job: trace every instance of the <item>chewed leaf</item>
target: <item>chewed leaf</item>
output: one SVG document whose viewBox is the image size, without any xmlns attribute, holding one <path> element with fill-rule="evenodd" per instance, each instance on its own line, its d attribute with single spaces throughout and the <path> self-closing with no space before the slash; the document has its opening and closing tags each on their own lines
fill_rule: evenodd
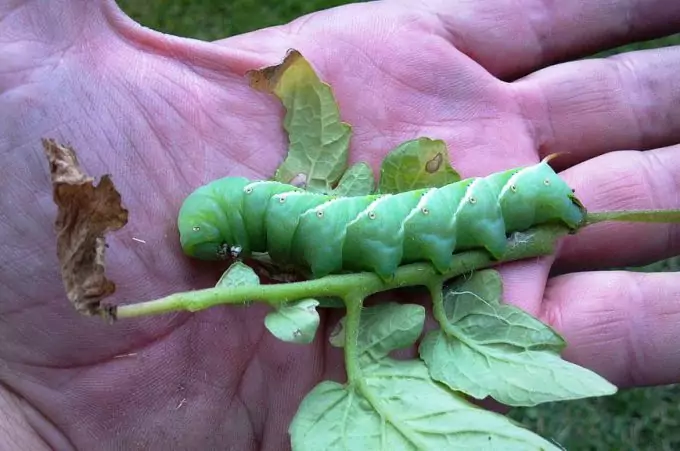
<svg viewBox="0 0 680 451">
<path fill-rule="evenodd" d="M 420 138 L 403 143 L 390 152 L 382 162 L 379 186 L 379 193 L 397 193 L 421 188 L 440 187 L 459 181 L 461 177 L 451 166 L 449 162 L 447 147 L 444 141 L 427 138 Z"/>
<path fill-rule="evenodd" d="M 307 190 L 317 192 L 330 192 L 340 178 L 347 167 L 348 152 L 352 126 L 341 121 L 340 113 L 330 86 L 321 81 L 312 67 L 298 51 L 290 50 L 282 64 L 259 70 L 249 72 L 251 86 L 261 91 L 275 94 L 281 101 L 286 110 L 284 126 L 288 134 L 290 145 L 287 157 L 277 170 L 274 180 L 286 183 L 297 181 Z"/>
<path fill-rule="evenodd" d="M 260 285 L 260 279 L 253 269 L 241 262 L 234 262 L 223 274 L 216 285 L 217 286 L 237 286 Z"/>
<path fill-rule="evenodd" d="M 58 209 L 55 225 L 57 236 L 57 252 L 63 281 L 67 296 L 77 311 L 85 315 L 100 315 L 113 320 L 114 311 L 101 306 L 102 300 L 115 292 L 115 283 L 105 276 L 106 234 L 120 229 L 126 225 L 128 220 L 128 211 L 122 206 L 121 197 L 108 174 L 103 176 L 98 185 L 93 184 L 94 179 L 86 174 L 80 166 L 75 150 L 67 146 L 61 145 L 52 140 L 44 139 L 42 143 L 49 164 L 53 191 L 53 199 Z"/>
<path fill-rule="evenodd" d="M 559 354 L 565 345 L 563 339 L 548 326 L 516 307 L 499 303 L 500 279 L 495 270 L 485 270 L 474 274 L 471 278 L 449 289 L 444 296 L 444 308 L 448 322 L 441 325 L 441 330 L 430 332 L 421 343 L 419 351 L 433 378 L 452 388 L 479 399 L 491 396 L 501 403 L 512 406 L 530 406 L 546 402 L 610 395 L 616 392 L 616 387 L 595 373 L 561 359 Z"/>
<path fill-rule="evenodd" d="M 276 337 L 283 341 L 302 344 L 308 344 L 312 342 L 315 336 L 320 320 L 316 307 L 320 304 L 316 299 L 305 299 L 292 305 L 279 308 L 275 311 L 268 313 L 265 319 L 265 326 Z"/>
<path fill-rule="evenodd" d="M 340 196 L 361 196 L 373 193 L 375 186 L 375 181 L 373 172 L 369 165 L 363 162 L 359 162 L 348 169 L 344 174 L 335 190 L 333 190 L 332 194 Z"/>
<path fill-rule="evenodd" d="M 364 373 L 362 384 L 358 386 L 345 386 L 329 381 L 320 383 L 305 397 L 289 429 L 293 449 L 297 451 L 338 450 L 445 450 L 456 449 L 519 450 L 559 450 L 556 446 L 499 414 L 482 409 L 466 401 L 463 397 L 431 379 L 425 365 L 418 360 L 400 361 L 387 358 Z"/>
</svg>

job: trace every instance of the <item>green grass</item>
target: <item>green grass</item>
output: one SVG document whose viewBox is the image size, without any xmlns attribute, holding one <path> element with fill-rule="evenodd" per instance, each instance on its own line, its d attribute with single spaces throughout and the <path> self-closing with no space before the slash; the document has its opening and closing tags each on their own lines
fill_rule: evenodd
<svg viewBox="0 0 680 451">
<path fill-rule="evenodd" d="M 615 396 L 542 405 L 534 408 L 516 409 L 511 412 L 510 416 L 544 437 L 554 440 L 570 451 L 603 450 L 642 450 L 667 451 L 680 449 L 680 415 L 678 415 L 678 399 L 680 399 L 680 386 L 641 388 L 619 392 Z"/>
<path fill-rule="evenodd" d="M 215 40 L 265 27 L 283 24 L 308 13 L 349 3 L 342 0 L 271 0 L 267 1 L 249 0 L 158 0 L 144 1 L 124 0 L 118 2 L 121 8 L 136 20 L 148 27 L 171 34 L 205 40 Z"/>
<path fill-rule="evenodd" d="M 570 450 L 651 450 L 660 451 L 680 449 L 680 414 L 677 409 L 680 398 L 680 385 L 664 387 L 644 388 L 622 391 L 613 397 L 542 405 L 538 407 L 512 410 L 510 416 L 544 436 L 551 438 Z M 269 26 L 283 24 L 307 13 L 340 5 L 348 2 L 340 0 L 286 0 L 265 2 L 253 0 L 232 0 L 228 1 L 202 0 L 152 0 L 144 2 L 125 0 L 119 2 L 120 6 L 136 20 L 144 25 L 166 33 L 205 40 L 213 40 Z M 680 44 L 680 34 L 666 38 L 629 45 L 597 54 L 601 56 L 633 50 Z M 680 267 L 680 259 L 675 258 L 642 269 L 647 270 L 677 271 Z"/>
</svg>

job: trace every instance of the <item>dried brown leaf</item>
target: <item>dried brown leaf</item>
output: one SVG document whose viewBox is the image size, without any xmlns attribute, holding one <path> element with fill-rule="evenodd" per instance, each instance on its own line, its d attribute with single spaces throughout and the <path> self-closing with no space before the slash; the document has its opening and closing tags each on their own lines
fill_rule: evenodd
<svg viewBox="0 0 680 451">
<path fill-rule="evenodd" d="M 293 49 L 289 49 L 282 63 L 264 68 L 259 70 L 252 70 L 247 73 L 250 80 L 250 86 L 259 91 L 267 93 L 276 93 L 282 76 L 289 68 L 300 61 L 306 63 L 303 57 L 299 51 Z"/>
<path fill-rule="evenodd" d="M 55 226 L 57 234 L 57 250 L 63 282 L 69 299 L 78 312 L 87 315 L 100 315 L 110 318 L 114 310 L 102 307 L 101 301 L 115 292 L 115 284 L 105 276 L 105 255 L 106 243 L 105 234 L 119 229 L 126 225 L 128 218 L 128 211 L 122 207 L 120 195 L 108 175 L 104 175 L 98 185 L 93 184 L 94 179 L 83 172 L 79 164 L 75 151 L 70 147 L 58 144 L 53 140 L 43 139 L 42 143 L 49 163 L 53 188 L 53 198 L 58 210 Z"/>
</svg>

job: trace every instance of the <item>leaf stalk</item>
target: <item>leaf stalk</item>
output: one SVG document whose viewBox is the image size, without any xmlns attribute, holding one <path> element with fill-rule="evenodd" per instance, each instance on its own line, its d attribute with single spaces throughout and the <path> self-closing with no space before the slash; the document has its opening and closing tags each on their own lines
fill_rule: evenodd
<svg viewBox="0 0 680 451">
<path fill-rule="evenodd" d="M 508 241 L 508 249 L 501 259 L 493 260 L 488 253 L 482 250 L 472 250 L 453 255 L 451 266 L 444 274 L 439 274 L 430 263 L 417 263 L 405 265 L 399 268 L 391 279 L 386 281 L 379 278 L 376 274 L 367 272 L 327 276 L 323 278 L 300 282 L 238 287 L 220 286 L 199 290 L 176 293 L 154 300 L 111 307 L 113 318 L 127 318 L 159 314 L 183 310 L 193 312 L 224 304 L 235 305 L 245 305 L 253 301 L 264 302 L 274 307 L 305 298 L 328 297 L 339 297 L 348 302 L 349 296 L 363 296 L 362 299 L 378 292 L 399 288 L 415 286 L 426 286 L 434 280 L 447 280 L 472 271 L 497 265 L 506 262 L 547 255 L 554 252 L 556 240 L 569 233 L 566 228 L 554 225 L 546 225 L 512 235 Z"/>
</svg>

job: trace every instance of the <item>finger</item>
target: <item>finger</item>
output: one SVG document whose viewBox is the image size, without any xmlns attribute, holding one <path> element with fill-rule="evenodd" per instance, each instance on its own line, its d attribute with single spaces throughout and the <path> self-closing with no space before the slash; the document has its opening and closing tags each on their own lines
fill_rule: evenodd
<svg viewBox="0 0 680 451">
<path fill-rule="evenodd" d="M 586 1 L 582 0 L 565 0 L 558 3 L 541 1 L 523 2 L 504 0 L 477 2 L 452 2 L 448 0 L 425 0 L 424 5 L 440 19 L 446 36 L 451 42 L 495 75 L 506 80 L 510 80 L 551 64 L 588 55 L 624 44 L 666 36 L 680 31 L 680 2 L 673 0 Z M 408 1 L 409 8 L 413 2 Z"/>
<path fill-rule="evenodd" d="M 567 63 L 540 71 L 513 84 L 517 92 L 517 98 L 542 156 L 554 153 L 568 153 L 556 161 L 557 167 L 563 168 L 616 149 L 647 149 L 680 143 L 680 86 L 677 82 L 677 75 L 680 71 L 680 45 L 663 49 L 634 52 L 605 59 L 596 59 Z"/>
<path fill-rule="evenodd" d="M 535 316 L 538 315 L 544 294 L 544 290 L 554 256 L 546 256 L 544 257 L 532 258 L 503 264 L 497 268 L 502 278 L 503 288 L 502 298 L 504 302 L 508 303 L 520 308 L 530 314 Z"/>
<path fill-rule="evenodd" d="M 619 387 L 666 384 L 680 381 L 680 349 L 677 345 L 677 337 L 680 332 L 680 277 L 672 273 L 591 272 L 566 275 L 550 279 L 546 289 L 541 320 L 549 324 L 564 336 L 568 345 L 563 355 L 565 359 L 593 370 Z"/>
<path fill-rule="evenodd" d="M 562 173 L 565 178 L 589 211 L 594 212 L 639 209 L 680 209 L 680 145 L 646 152 L 626 151 L 610 153 L 575 166 Z M 553 269 L 559 272 L 642 265 L 680 254 L 680 226 L 676 224 L 663 224 L 620 222 L 611 221 L 588 226 L 563 241 Z"/>
</svg>

